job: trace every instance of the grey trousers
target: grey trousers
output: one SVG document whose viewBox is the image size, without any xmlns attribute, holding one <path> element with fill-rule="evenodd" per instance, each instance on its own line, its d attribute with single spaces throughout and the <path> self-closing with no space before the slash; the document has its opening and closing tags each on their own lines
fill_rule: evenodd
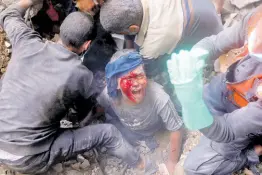
<svg viewBox="0 0 262 175">
<path fill-rule="evenodd" d="M 55 164 L 60 162 L 65 161 L 77 155 L 77 154 L 85 152 L 93 148 L 96 148 L 101 146 L 106 147 L 110 154 L 122 159 L 127 162 L 131 166 L 136 166 L 140 160 L 140 156 L 138 152 L 125 140 L 123 138 L 121 134 L 113 125 L 109 124 L 97 124 L 73 130 L 66 130 L 61 132 L 54 141 L 48 151 L 37 155 L 28 156 L 21 159 L 13 162 L 2 160 L 1 162 L 8 166 L 10 168 L 14 170 L 22 173 L 33 174 L 38 174 L 46 172 L 51 166 Z"/>
</svg>

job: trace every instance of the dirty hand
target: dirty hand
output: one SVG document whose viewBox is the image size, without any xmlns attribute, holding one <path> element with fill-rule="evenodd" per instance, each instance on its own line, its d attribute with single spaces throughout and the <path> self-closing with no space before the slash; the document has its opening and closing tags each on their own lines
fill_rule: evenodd
<svg viewBox="0 0 262 175">
<path fill-rule="evenodd" d="M 191 82 L 202 70 L 202 67 L 203 69 L 205 63 L 205 59 L 207 58 L 208 53 L 206 50 L 200 49 L 194 49 L 190 51 L 186 51 L 182 50 L 177 55 L 176 53 L 172 54 L 171 58 L 167 63 L 168 70 L 172 84 L 176 85 L 179 84 L 183 84 Z"/>
</svg>

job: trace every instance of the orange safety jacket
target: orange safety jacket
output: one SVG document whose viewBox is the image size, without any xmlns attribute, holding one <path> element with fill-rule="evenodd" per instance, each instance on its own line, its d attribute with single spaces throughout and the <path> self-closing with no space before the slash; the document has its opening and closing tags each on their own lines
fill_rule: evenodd
<svg viewBox="0 0 262 175">
<path fill-rule="evenodd" d="M 259 98 L 256 93 L 254 93 L 255 95 L 251 97 L 248 96 L 248 92 L 253 88 L 256 87 L 255 92 L 260 84 L 256 83 L 261 81 L 259 80 L 262 80 L 262 72 L 261 74 L 252 76 L 248 79 L 241 82 L 235 83 L 231 83 L 227 82 L 227 89 L 229 90 L 229 94 L 228 98 L 231 102 L 239 107 L 243 107 L 248 105 L 249 101 L 250 102 L 256 101 Z M 262 20 L 262 7 L 261 5 L 255 13 L 251 16 L 248 22 L 248 27 L 247 29 L 249 37 L 256 26 L 256 25 L 261 18 Z M 233 58 L 232 62 L 236 62 L 240 60 L 249 54 L 248 48 L 248 44 L 245 44 L 243 47 L 241 52 L 234 58 Z"/>
</svg>

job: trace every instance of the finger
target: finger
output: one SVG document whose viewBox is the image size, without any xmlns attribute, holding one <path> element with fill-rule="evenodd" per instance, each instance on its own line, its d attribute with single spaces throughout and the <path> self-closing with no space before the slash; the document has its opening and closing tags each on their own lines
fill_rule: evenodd
<svg viewBox="0 0 262 175">
<path fill-rule="evenodd" d="M 182 61 L 181 68 L 183 70 L 181 70 L 183 73 L 183 80 L 187 80 L 186 81 L 189 79 L 192 66 L 191 68 L 191 59 L 188 51 L 184 51 L 182 52 L 181 53 L 181 63 Z"/>
<path fill-rule="evenodd" d="M 176 59 L 177 61 L 177 56 L 176 54 L 172 54 L 171 58 L 172 59 L 168 60 L 167 65 L 168 69 L 171 79 L 171 80 L 174 84 L 177 80 L 179 76 L 179 74 L 177 62 Z"/>
</svg>

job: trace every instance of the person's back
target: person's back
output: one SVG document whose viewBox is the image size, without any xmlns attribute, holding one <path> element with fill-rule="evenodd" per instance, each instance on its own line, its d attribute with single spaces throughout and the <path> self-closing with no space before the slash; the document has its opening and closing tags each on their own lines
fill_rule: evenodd
<svg viewBox="0 0 262 175">
<path fill-rule="evenodd" d="M 68 109 L 73 105 L 73 101 L 85 96 L 81 91 L 86 88 L 86 91 L 90 86 L 93 79 L 93 75 L 86 67 L 82 65 L 78 55 L 62 45 L 62 44 L 50 42 L 43 42 L 39 34 L 35 32 L 20 21 L 19 16 L 24 10 L 17 5 L 13 5 L 4 11 L 1 15 L 1 24 L 5 29 L 12 44 L 12 58 L 10 62 L 6 73 L 2 81 L 2 87 L 0 93 L 0 123 L 1 127 L 0 132 L 0 149 L 15 155 L 25 156 L 40 153 L 48 150 L 53 139 L 60 126 L 60 120 L 65 116 Z M 79 87 L 79 82 L 84 83 L 88 87 Z M 90 96 L 88 95 L 92 92 L 86 93 L 86 97 Z M 10 15 L 17 16 L 17 18 L 13 17 Z"/>
<path fill-rule="evenodd" d="M 44 43 L 39 39 L 30 43 L 24 48 L 22 52 L 16 52 L 16 48 L 11 60 L 8 70 L 4 76 L 2 89 L 0 92 L 0 107 L 1 105 L 0 122 L 1 126 L 0 133 L 0 148 L 5 150 L 18 152 L 21 149 L 23 149 L 23 154 L 27 154 L 24 147 L 32 146 L 32 148 L 26 148 L 31 154 L 38 150 L 38 145 L 45 146 L 45 151 L 50 144 L 43 144 L 51 140 L 59 128 L 60 122 L 59 124 L 60 119 L 64 117 L 68 108 L 66 98 L 70 98 L 73 93 L 69 87 L 70 79 L 77 76 L 77 73 L 86 69 L 81 63 L 76 54 L 67 50 L 58 44 L 49 42 Z"/>
</svg>

